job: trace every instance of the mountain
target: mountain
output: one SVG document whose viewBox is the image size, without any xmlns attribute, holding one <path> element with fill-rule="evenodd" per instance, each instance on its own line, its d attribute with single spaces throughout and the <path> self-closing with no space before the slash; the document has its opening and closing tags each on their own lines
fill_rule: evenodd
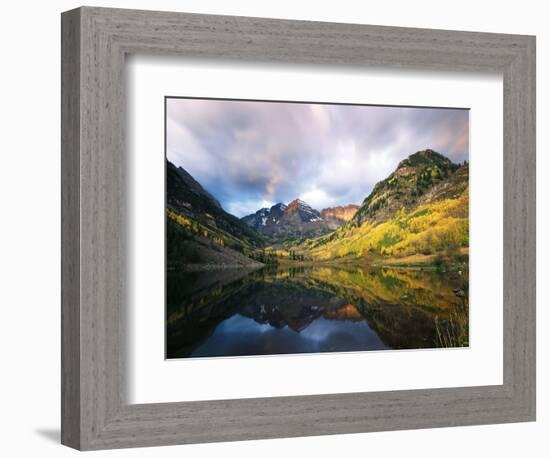
<svg viewBox="0 0 550 458">
<path fill-rule="evenodd" d="M 207 191 L 185 170 L 167 161 L 166 166 L 166 208 L 167 222 L 166 226 L 167 244 L 167 259 L 169 264 L 203 264 L 213 266 L 218 265 L 251 265 L 255 263 L 248 256 L 251 252 L 264 245 L 264 239 L 254 230 L 238 218 L 224 211 L 219 202 Z"/>
<path fill-rule="evenodd" d="M 412 154 L 399 163 L 396 169 L 390 176 L 376 184 L 372 191 L 365 199 L 352 219 L 352 224 L 359 227 L 364 221 L 381 222 L 392 218 L 398 210 L 409 211 L 420 205 L 446 197 L 457 197 L 468 184 L 468 173 L 462 173 L 453 180 L 449 180 L 460 167 L 441 154 L 429 149 Z M 450 194 L 442 192 L 444 188 L 450 190 Z"/>
<path fill-rule="evenodd" d="M 312 259 L 332 259 L 344 257 L 396 257 L 417 256 L 411 261 L 418 261 L 420 255 L 433 257 L 438 253 L 457 256 L 469 247 L 469 185 L 469 172 L 468 163 L 456 164 L 437 152 L 428 149 L 414 153 L 399 163 L 395 171 L 385 179 L 376 184 L 352 218 L 346 224 L 330 234 L 306 242 L 304 248 Z"/>
<path fill-rule="evenodd" d="M 353 205 L 325 209 L 321 212 L 313 208 L 305 202 L 299 199 L 295 199 L 287 205 L 279 203 L 269 208 L 262 208 L 253 214 L 243 217 L 242 221 L 259 232 L 267 236 L 273 241 L 284 241 L 297 238 L 314 237 L 335 230 L 347 221 L 358 207 Z"/>
<path fill-rule="evenodd" d="M 261 230 L 262 227 L 267 227 L 278 223 L 282 217 L 287 207 L 284 203 L 279 203 L 269 208 L 262 208 L 254 213 L 241 218 L 241 220 L 251 227 L 257 230 Z"/>
</svg>

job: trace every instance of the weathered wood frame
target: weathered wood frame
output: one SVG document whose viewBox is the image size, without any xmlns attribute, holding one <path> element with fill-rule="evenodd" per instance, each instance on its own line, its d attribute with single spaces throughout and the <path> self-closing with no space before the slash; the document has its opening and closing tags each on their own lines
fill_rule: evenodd
<svg viewBox="0 0 550 458">
<path fill-rule="evenodd" d="M 236 17 L 82 7 L 62 14 L 62 443 L 81 450 L 345 433 L 525 421 L 535 420 L 535 37 L 526 36 Z M 360 66 L 376 65 L 425 69 L 461 70 L 502 73 L 504 84 L 504 385 L 472 387 L 195 402 L 131 405 L 126 402 L 124 357 L 126 289 L 125 196 L 125 54 L 147 53 L 291 63 Z"/>
</svg>

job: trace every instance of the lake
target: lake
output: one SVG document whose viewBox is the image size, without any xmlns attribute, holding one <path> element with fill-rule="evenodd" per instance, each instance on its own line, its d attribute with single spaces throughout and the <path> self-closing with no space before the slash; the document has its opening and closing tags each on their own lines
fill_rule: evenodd
<svg viewBox="0 0 550 458">
<path fill-rule="evenodd" d="M 255 270 L 227 269 L 199 272 L 169 271 L 167 279 L 166 332 L 166 358 L 210 357 L 408 349 L 468 346 L 468 273 L 457 271 L 429 271 L 417 269 L 377 268 L 366 266 L 319 266 L 278 268 L 272 267 Z"/>
</svg>

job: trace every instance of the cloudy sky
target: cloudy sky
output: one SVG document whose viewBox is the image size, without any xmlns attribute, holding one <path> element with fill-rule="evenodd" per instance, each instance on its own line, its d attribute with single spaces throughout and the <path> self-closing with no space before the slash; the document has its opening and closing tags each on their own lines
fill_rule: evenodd
<svg viewBox="0 0 550 458">
<path fill-rule="evenodd" d="M 318 210 L 331 206 L 361 203 L 377 182 L 387 177 L 404 158 L 417 151 L 430 148 L 443 154 L 456 162 L 468 159 L 469 125 L 468 110 L 264 102 L 170 98 L 166 100 L 167 107 L 166 124 L 167 158 L 176 165 L 184 168 L 200 183 L 219 200 L 225 210 L 240 217 L 279 202 L 287 203 L 296 198 L 300 198 Z"/>
</svg>

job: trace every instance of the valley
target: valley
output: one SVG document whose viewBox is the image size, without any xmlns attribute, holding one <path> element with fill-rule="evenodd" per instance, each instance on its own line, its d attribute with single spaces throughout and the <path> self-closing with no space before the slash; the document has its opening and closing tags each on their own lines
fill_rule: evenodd
<svg viewBox="0 0 550 458">
<path fill-rule="evenodd" d="M 210 270 L 218 268 L 248 267 L 257 268 L 267 265 L 354 264 L 436 269 L 466 269 L 468 261 L 469 237 L 469 167 L 467 163 L 456 164 L 437 152 L 428 149 L 414 153 L 402 161 L 390 175 L 376 184 L 360 205 L 351 204 L 317 210 L 298 198 L 286 203 L 281 202 L 241 218 L 236 217 L 226 212 L 215 198 L 209 193 L 182 168 L 167 162 L 166 234 L 168 267 L 189 270 Z"/>
</svg>

